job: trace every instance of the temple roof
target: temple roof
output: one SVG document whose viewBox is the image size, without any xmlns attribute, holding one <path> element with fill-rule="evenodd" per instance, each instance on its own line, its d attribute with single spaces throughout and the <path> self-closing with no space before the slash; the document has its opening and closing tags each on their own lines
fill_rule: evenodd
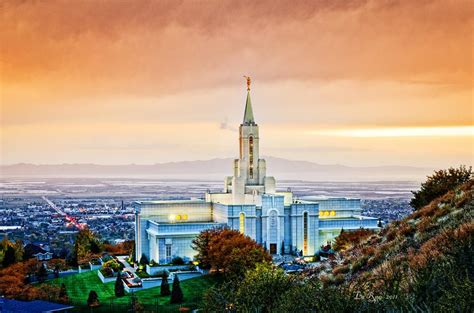
<svg viewBox="0 0 474 313">
<path fill-rule="evenodd" d="M 250 95 L 250 93 L 248 90 L 247 96 L 245 110 L 243 124 L 246 125 L 255 125 L 255 122 L 252 107 Z"/>
</svg>

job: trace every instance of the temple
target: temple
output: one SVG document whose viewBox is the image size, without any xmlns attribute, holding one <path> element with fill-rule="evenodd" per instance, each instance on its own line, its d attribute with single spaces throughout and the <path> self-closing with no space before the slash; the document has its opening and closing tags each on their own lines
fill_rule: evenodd
<svg viewBox="0 0 474 313">
<path fill-rule="evenodd" d="M 360 199 L 318 197 L 307 200 L 296 199 L 291 191 L 277 191 L 275 177 L 267 176 L 266 161 L 260 158 L 259 143 L 259 127 L 256 123 L 253 111 L 250 93 L 250 78 L 247 78 L 247 93 L 244 116 L 239 128 L 239 158 L 233 161 L 233 176 L 225 177 L 223 191 L 216 193 L 207 192 L 201 200 L 168 201 L 146 201 L 136 202 L 135 248 L 137 260 L 143 254 L 158 263 L 170 263 L 173 258 L 179 256 L 190 262 L 196 253 L 191 247 L 192 241 L 201 231 L 214 227 L 228 227 L 239 231 L 266 247 L 271 254 L 299 253 L 305 256 L 314 255 L 322 245 L 332 241 L 341 231 L 362 228 L 377 229 L 377 219 L 361 216 Z"/>
</svg>

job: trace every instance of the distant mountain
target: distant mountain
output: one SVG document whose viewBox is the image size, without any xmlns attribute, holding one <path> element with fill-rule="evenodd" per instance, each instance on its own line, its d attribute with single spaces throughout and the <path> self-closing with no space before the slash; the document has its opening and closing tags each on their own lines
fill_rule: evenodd
<svg viewBox="0 0 474 313">
<path fill-rule="evenodd" d="M 26 163 L 0 166 L 0 176 L 5 177 L 118 177 L 141 178 L 186 179 L 220 180 L 233 174 L 233 158 L 218 159 L 161 163 L 150 165 L 139 165 L 135 164 L 123 165 L 71 164 L 46 165 L 24 164 Z M 301 161 L 272 157 L 266 157 L 267 163 L 267 174 L 282 180 L 344 181 L 393 180 L 412 180 L 421 181 L 434 169 L 417 167 L 399 166 L 355 167 L 340 165 L 324 165 L 306 161 Z"/>
</svg>

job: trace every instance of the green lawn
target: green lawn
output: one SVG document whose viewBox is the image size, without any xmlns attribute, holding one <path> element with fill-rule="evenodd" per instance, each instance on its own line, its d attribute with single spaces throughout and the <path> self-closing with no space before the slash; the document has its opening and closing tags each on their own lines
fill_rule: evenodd
<svg viewBox="0 0 474 313">
<path fill-rule="evenodd" d="M 117 311 L 118 306 L 126 307 L 130 302 L 130 294 L 120 298 L 116 298 L 114 292 L 114 282 L 103 284 L 98 277 L 97 270 L 89 272 L 67 276 L 47 281 L 46 283 L 59 286 L 63 283 L 65 284 L 69 298 L 74 306 L 85 307 L 88 295 L 91 290 L 96 291 L 101 305 L 99 309 L 93 311 Z M 179 305 L 171 305 L 169 302 L 169 296 L 165 297 L 160 295 L 160 287 L 152 288 L 135 292 L 135 294 L 141 304 L 145 305 L 146 311 L 169 312 L 177 312 L 180 306 L 192 308 L 197 308 L 201 302 L 204 292 L 216 283 L 217 279 L 212 276 L 204 276 L 186 280 L 179 282 L 183 291 L 185 300 L 183 304 Z"/>
</svg>

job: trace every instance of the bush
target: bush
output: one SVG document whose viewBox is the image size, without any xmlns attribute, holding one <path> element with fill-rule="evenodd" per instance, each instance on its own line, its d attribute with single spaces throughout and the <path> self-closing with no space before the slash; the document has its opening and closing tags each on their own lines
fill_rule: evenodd
<svg viewBox="0 0 474 313">
<path fill-rule="evenodd" d="M 114 270 L 115 271 L 119 271 L 123 269 L 123 265 L 115 260 L 113 259 L 111 259 L 103 264 L 103 267 L 106 268 L 110 268 Z"/>
<path fill-rule="evenodd" d="M 414 196 L 409 204 L 416 210 L 420 209 L 428 204 L 435 199 L 445 194 L 449 191 L 454 189 L 461 184 L 469 180 L 472 174 L 472 167 L 466 168 L 468 167 L 462 165 L 458 168 L 450 168 L 447 170 L 441 170 L 435 171 L 435 173 L 427 178 L 426 182 L 422 183 L 419 191 L 412 192 Z"/>
<path fill-rule="evenodd" d="M 93 290 L 91 290 L 88 296 L 87 302 L 88 306 L 93 307 L 99 306 L 100 305 L 97 293 Z"/>
<path fill-rule="evenodd" d="M 171 263 L 174 265 L 183 265 L 185 264 L 184 260 L 180 257 L 177 257 L 173 258 Z"/>
<path fill-rule="evenodd" d="M 103 267 L 100 269 L 99 270 L 104 277 L 112 277 L 114 276 L 114 272 L 111 268 L 107 267 Z"/>
<path fill-rule="evenodd" d="M 348 265 L 343 265 L 338 267 L 337 267 L 333 269 L 333 274 L 335 275 L 340 274 L 344 274 L 349 272 L 350 270 L 350 266 Z"/>
</svg>

